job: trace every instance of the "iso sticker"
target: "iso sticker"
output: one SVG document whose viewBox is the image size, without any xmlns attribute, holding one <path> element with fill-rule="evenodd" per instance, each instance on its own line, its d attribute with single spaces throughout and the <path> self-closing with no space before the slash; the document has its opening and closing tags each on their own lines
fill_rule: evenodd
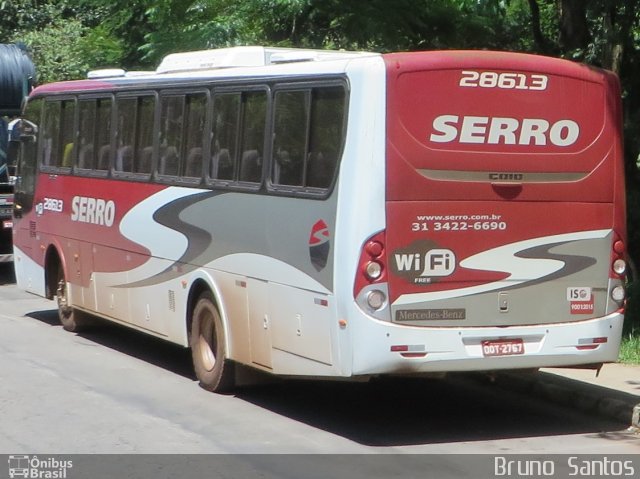
<svg viewBox="0 0 640 479">
<path fill-rule="evenodd" d="M 590 301 L 592 296 L 592 289 L 589 287 L 568 287 L 567 290 L 567 301 Z"/>
</svg>

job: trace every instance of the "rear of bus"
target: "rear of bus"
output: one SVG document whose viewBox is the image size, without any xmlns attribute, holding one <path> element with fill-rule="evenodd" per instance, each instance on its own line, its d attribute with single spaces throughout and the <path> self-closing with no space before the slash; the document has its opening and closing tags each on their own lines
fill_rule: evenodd
<svg viewBox="0 0 640 479">
<path fill-rule="evenodd" d="M 475 370 L 593 364 L 617 360 L 623 321 L 626 228 L 619 84 L 614 74 L 561 60 L 513 53 L 477 52 L 433 52 L 385 55 L 387 90 L 386 123 L 386 228 L 364 245 L 360 266 L 365 278 L 356 288 L 356 299 L 364 286 L 373 305 L 388 309 L 386 342 L 376 367 L 387 372 Z M 354 371 L 365 372 L 372 355 L 354 353 Z M 376 284 L 383 285 L 379 299 L 372 295 Z M 365 273 L 369 262 L 381 264 L 371 267 L 372 277 Z"/>
</svg>

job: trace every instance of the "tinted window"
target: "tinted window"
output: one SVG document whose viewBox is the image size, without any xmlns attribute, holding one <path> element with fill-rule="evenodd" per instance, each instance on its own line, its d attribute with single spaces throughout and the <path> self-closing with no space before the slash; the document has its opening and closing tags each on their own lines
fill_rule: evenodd
<svg viewBox="0 0 640 479">
<path fill-rule="evenodd" d="M 150 173 L 152 164 L 154 116 L 155 101 L 153 96 L 144 96 L 137 98 L 118 98 L 117 103 L 117 110 L 118 126 L 114 168 L 118 172 Z"/>
<path fill-rule="evenodd" d="M 95 142 L 96 146 L 95 151 L 97 163 L 96 168 L 100 170 L 108 170 L 110 165 L 111 141 L 111 135 L 112 101 L 109 97 L 96 100 L 96 112 L 97 122 L 95 130 L 96 137 Z"/>
<path fill-rule="evenodd" d="M 162 96 L 161 103 L 160 134 L 160 146 L 158 170 L 158 174 L 177 176 L 180 171 L 180 153 L 182 149 L 182 142 L 184 122 L 184 116 L 185 98 L 183 94 L 178 96 Z"/>
<path fill-rule="evenodd" d="M 238 92 L 231 94 L 215 95 L 214 102 L 213 141 L 211 152 L 212 155 L 210 177 L 216 179 L 234 180 L 235 175 L 235 171 L 237 144 L 239 126 L 240 102 L 241 96 Z"/>
<path fill-rule="evenodd" d="M 330 186 L 336 171 L 343 140 L 345 105 L 345 90 L 341 87 L 320 87 L 305 90 L 277 91 L 274 101 L 273 167 L 271 176 L 273 184 L 278 185 L 318 188 L 326 189 Z"/>
<path fill-rule="evenodd" d="M 153 139 L 154 117 L 155 104 L 154 97 L 147 96 L 139 99 L 136 122 L 136 135 L 134 163 L 134 172 L 151 174 L 153 151 Z"/>
<path fill-rule="evenodd" d="M 304 186 L 304 166 L 306 158 L 310 92 L 294 91 L 292 92 L 278 92 L 275 97 L 275 118 L 273 155 L 275 162 L 274 166 L 273 181 L 278 184 Z"/>
<path fill-rule="evenodd" d="M 185 150 L 184 151 L 185 166 L 183 175 L 187 177 L 201 177 L 203 170 L 203 156 L 204 136 L 207 108 L 207 96 L 204 94 L 187 95 L 186 100 Z"/>
<path fill-rule="evenodd" d="M 267 105 L 267 98 L 265 92 L 250 92 L 243 95 L 243 110 L 242 133 L 239 180 L 250 182 L 260 182 L 262 178 L 263 153 Z"/>
<path fill-rule="evenodd" d="M 96 117 L 96 100 L 92 99 L 90 100 L 83 100 L 79 101 L 79 150 L 77 162 L 77 167 L 85 169 L 93 169 L 95 165 L 96 147 L 95 149 Z"/>
<path fill-rule="evenodd" d="M 307 155 L 306 186 L 312 187 L 325 188 L 329 187 L 335 175 L 344 138 L 345 123 L 345 90 L 341 87 L 331 87 L 313 89 L 309 139 L 309 151 Z"/>
<path fill-rule="evenodd" d="M 122 172 L 129 172 L 133 171 L 133 159 L 135 132 L 137 98 L 121 98 L 117 100 L 117 139 L 115 157 L 114 170 Z"/>
</svg>

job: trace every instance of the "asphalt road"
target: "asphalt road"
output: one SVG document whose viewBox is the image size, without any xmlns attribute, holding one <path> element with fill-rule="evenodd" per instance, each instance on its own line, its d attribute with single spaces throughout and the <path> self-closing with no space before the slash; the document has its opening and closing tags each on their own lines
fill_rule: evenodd
<svg viewBox="0 0 640 479">
<path fill-rule="evenodd" d="M 316 454 L 424 453 L 429 454 L 619 454 L 640 452 L 640 437 L 625 430 L 626 424 L 591 416 L 503 389 L 456 374 L 445 379 L 388 379 L 366 383 L 287 381 L 244 389 L 233 395 L 215 395 L 199 388 L 192 374 L 188 350 L 106 322 L 90 332 L 79 334 L 66 333 L 58 324 L 53 302 L 17 290 L 9 268 L 0 267 L 0 454 L 30 454 L 38 451 L 53 454 L 120 453 L 181 454 L 269 454 L 273 453 Z"/>
</svg>

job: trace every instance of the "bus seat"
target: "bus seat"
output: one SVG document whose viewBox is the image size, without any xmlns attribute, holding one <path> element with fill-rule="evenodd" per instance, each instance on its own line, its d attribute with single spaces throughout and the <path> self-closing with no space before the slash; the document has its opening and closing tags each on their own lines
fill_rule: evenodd
<svg viewBox="0 0 640 479">
<path fill-rule="evenodd" d="M 222 147 L 216 154 L 212 156 L 210 176 L 211 178 L 226 179 L 233 179 L 233 165 L 230 154 L 228 149 Z"/>
<path fill-rule="evenodd" d="M 98 164 L 98 170 L 109 170 L 110 165 L 111 149 L 110 145 L 104 145 L 99 149 Z"/>
<path fill-rule="evenodd" d="M 90 143 L 91 144 L 86 144 L 81 147 L 79 154 L 78 161 L 78 165 L 77 163 L 78 168 L 87 169 L 92 169 L 94 166 L 93 162 L 94 158 L 94 145 Z"/>
<path fill-rule="evenodd" d="M 243 153 L 239 181 L 260 182 L 262 177 L 261 158 L 257 150 L 248 150 Z"/>
<path fill-rule="evenodd" d="M 128 172 L 132 172 L 133 160 L 133 149 L 130 145 L 126 145 L 119 148 L 117 152 L 115 169 L 118 171 Z"/>
<path fill-rule="evenodd" d="M 159 174 L 166 175 L 170 175 L 174 176 L 178 174 L 178 170 L 179 160 L 177 148 L 174 146 L 166 146 L 161 156 L 160 161 L 159 170 Z"/>
<path fill-rule="evenodd" d="M 63 150 L 62 164 L 61 166 L 70 168 L 72 165 L 74 152 L 75 148 L 74 143 L 71 142 L 66 144 Z"/>
<path fill-rule="evenodd" d="M 327 157 L 321 152 L 311 152 L 308 154 L 307 173 L 307 186 L 322 188 L 326 188 L 330 185 L 334 172 L 334 163 L 331 159 Z"/>
<path fill-rule="evenodd" d="M 151 173 L 153 153 L 153 146 L 148 146 L 143 148 L 140 154 L 139 160 L 137 164 L 136 172 L 149 174 Z"/>
<path fill-rule="evenodd" d="M 184 176 L 198 178 L 202 176 L 202 166 L 203 156 L 201 147 L 193 147 L 189 152 L 186 159 L 185 169 Z"/>
</svg>

